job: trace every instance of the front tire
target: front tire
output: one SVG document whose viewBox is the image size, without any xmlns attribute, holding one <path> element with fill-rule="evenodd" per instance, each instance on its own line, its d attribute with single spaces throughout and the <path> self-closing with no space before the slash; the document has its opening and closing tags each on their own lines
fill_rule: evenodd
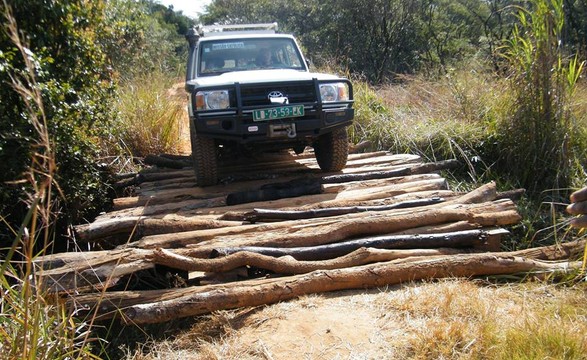
<svg viewBox="0 0 587 360">
<path fill-rule="evenodd" d="M 346 166 L 348 155 L 348 137 L 346 128 L 340 128 L 332 132 L 321 135 L 314 144 L 314 148 L 316 159 L 322 171 L 329 172 L 341 171 Z"/>
<path fill-rule="evenodd" d="M 193 128 L 190 131 L 190 136 L 192 152 L 192 157 L 196 178 L 196 182 L 198 186 L 207 186 L 214 185 L 218 182 L 217 169 L 218 164 L 217 153 L 217 148 L 214 139 L 197 136 Z"/>
</svg>

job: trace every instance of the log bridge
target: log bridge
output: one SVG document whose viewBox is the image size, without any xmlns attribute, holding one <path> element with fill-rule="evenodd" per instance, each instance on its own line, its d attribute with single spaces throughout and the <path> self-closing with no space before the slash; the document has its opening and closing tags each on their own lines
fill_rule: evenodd
<svg viewBox="0 0 587 360">
<path fill-rule="evenodd" d="M 224 160 L 220 168 L 221 184 L 204 188 L 197 187 L 187 157 L 152 156 L 147 159 L 155 165 L 121 178 L 116 187 L 134 186 L 134 195 L 115 199 L 112 210 L 98 217 L 91 223 L 76 226 L 73 241 L 77 247 L 94 250 L 51 254 L 36 260 L 41 285 L 49 292 L 56 293 L 78 314 L 91 314 L 100 319 L 118 318 L 127 323 L 154 323 L 226 309 L 275 303 L 307 294 L 346 289 L 362 289 L 424 279 L 566 270 L 570 264 L 566 261 L 582 251 L 581 243 L 509 253 L 500 252 L 501 239 L 507 232 L 504 227 L 521 221 L 514 202 L 520 191 L 497 193 L 495 183 L 484 184 L 467 192 L 451 190 L 441 172 L 462 166 L 455 160 L 427 162 L 414 155 L 372 152 L 350 155 L 346 168 L 338 173 L 321 173 L 312 154 L 268 154 L 250 159 Z"/>
</svg>

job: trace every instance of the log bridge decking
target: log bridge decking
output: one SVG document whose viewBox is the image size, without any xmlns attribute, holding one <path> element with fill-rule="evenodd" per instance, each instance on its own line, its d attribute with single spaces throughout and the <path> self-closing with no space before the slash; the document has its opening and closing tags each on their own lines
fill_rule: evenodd
<svg viewBox="0 0 587 360">
<path fill-rule="evenodd" d="M 70 252 L 48 255 L 37 260 L 44 285 L 48 291 L 59 293 L 75 312 L 95 314 L 101 319 L 118 318 L 131 323 L 153 323 L 220 310 L 273 303 L 312 293 L 383 286 L 409 281 L 454 276 L 458 277 L 565 269 L 569 263 L 552 260 L 568 259 L 583 248 L 577 243 L 510 253 L 499 252 L 502 236 L 508 232 L 501 227 L 518 223 L 521 219 L 511 198 L 519 193 L 497 193 L 494 183 L 484 184 L 469 192 L 452 191 L 439 171 L 462 167 L 456 160 L 426 162 L 414 155 L 373 152 L 351 155 L 343 172 L 328 174 L 320 172 L 312 154 L 276 154 L 243 161 L 224 161 L 220 170 L 221 184 L 204 188 L 197 187 L 187 157 L 149 157 L 148 161 L 158 164 L 120 181 L 119 186 L 134 185 L 134 196 L 115 199 L 112 211 L 99 216 L 94 222 L 75 226 L 75 242 L 81 248 L 91 245 L 102 250 Z"/>
</svg>

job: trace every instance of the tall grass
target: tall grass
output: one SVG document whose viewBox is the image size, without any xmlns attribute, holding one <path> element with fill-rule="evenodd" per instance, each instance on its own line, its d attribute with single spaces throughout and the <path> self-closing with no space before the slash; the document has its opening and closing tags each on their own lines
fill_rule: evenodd
<svg viewBox="0 0 587 360">
<path fill-rule="evenodd" d="M 577 87 L 577 83 L 583 69 L 583 63 L 575 56 L 568 57 L 562 42 L 562 35 L 564 23 L 563 0 L 531 0 L 529 9 L 520 8 L 518 15 L 519 25 L 515 27 L 513 34 L 503 49 L 503 54 L 509 65 L 512 96 L 514 100 L 509 117 L 505 118 L 500 130 L 503 156 L 501 160 L 502 168 L 507 169 L 520 184 L 533 192 L 557 189 L 565 189 L 573 184 L 572 177 L 582 170 L 580 164 L 584 164 L 585 145 L 580 136 L 584 130 L 580 130 L 572 106 Z"/>
<path fill-rule="evenodd" d="M 355 124 L 350 133 L 353 141 L 370 140 L 376 150 L 384 149 L 397 153 L 412 153 L 420 155 L 426 160 L 433 161 L 450 158 L 457 158 L 466 165 L 465 175 L 472 184 L 495 178 L 492 169 L 494 154 L 494 136 L 497 122 L 503 115 L 503 104 L 508 101 L 501 90 L 503 81 L 479 67 L 466 70 L 453 70 L 442 78 L 434 81 L 427 80 L 420 77 L 404 77 L 401 84 L 391 84 L 378 88 L 374 88 L 363 82 L 355 82 L 356 96 L 356 111 Z"/>
<path fill-rule="evenodd" d="M 0 267 L 0 358 L 5 359 L 48 359 L 89 358 L 89 333 L 86 325 L 76 320 L 73 315 L 55 298 L 43 291 L 43 283 L 40 276 L 43 271 L 34 264 L 39 255 L 43 255 L 52 242 L 54 233 L 53 226 L 56 219 L 56 211 L 53 207 L 52 190 L 59 187 L 54 178 L 56 169 L 54 140 L 50 137 L 39 86 L 35 78 L 36 70 L 32 53 L 23 43 L 19 35 L 16 23 L 5 0 L 3 6 L 7 32 L 25 62 L 25 71 L 11 77 L 13 89 L 19 94 L 25 104 L 26 114 L 35 132 L 36 141 L 29 168 L 20 182 L 30 188 L 26 201 L 29 209 L 19 229 L 13 229 L 14 240 L 11 245 L 1 250 L 5 256 Z"/>
<path fill-rule="evenodd" d="M 184 106 L 181 101 L 177 101 L 168 92 L 177 79 L 158 71 L 142 74 L 130 80 L 126 84 L 122 84 L 119 96 L 118 109 L 121 121 L 119 139 L 123 147 L 135 156 L 144 156 L 149 154 L 168 153 L 175 153 L 179 152 L 181 122 L 186 113 Z"/>
</svg>

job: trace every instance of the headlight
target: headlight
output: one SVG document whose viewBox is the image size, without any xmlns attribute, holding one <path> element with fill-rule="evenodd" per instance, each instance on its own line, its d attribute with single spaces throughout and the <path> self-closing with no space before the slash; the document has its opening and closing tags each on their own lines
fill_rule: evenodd
<svg viewBox="0 0 587 360">
<path fill-rule="evenodd" d="M 320 93 L 322 102 L 328 102 L 345 101 L 349 100 L 347 84 L 343 83 L 329 83 L 327 84 L 320 84 Z"/>
<path fill-rule="evenodd" d="M 196 93 L 196 107 L 198 110 L 225 109 L 230 106 L 229 95 L 228 90 L 217 90 L 215 91 L 200 91 Z"/>
</svg>

